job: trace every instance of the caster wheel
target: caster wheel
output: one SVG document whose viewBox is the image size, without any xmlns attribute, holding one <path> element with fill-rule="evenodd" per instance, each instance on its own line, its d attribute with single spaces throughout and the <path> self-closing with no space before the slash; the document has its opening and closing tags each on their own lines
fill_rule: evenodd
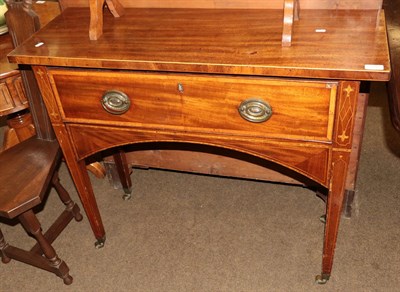
<svg viewBox="0 0 400 292">
<path fill-rule="evenodd" d="M 125 193 L 122 197 L 124 201 L 126 201 L 130 200 L 132 196 L 131 197 L 131 193 Z"/>
<path fill-rule="evenodd" d="M 321 215 L 319 219 L 322 223 L 326 223 L 326 215 Z"/>
<path fill-rule="evenodd" d="M 322 275 L 317 275 L 315 278 L 315 283 L 318 284 L 326 284 L 329 279 L 329 275 L 324 275 L 324 274 Z"/>
<path fill-rule="evenodd" d="M 100 238 L 102 239 L 98 239 L 95 243 L 95 248 L 98 249 L 103 248 L 105 244 L 105 238 Z"/>
</svg>

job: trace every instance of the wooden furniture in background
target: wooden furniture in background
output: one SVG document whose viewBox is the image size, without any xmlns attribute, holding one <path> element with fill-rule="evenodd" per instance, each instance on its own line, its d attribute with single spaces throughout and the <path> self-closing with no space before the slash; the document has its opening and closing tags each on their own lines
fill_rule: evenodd
<svg viewBox="0 0 400 292">
<path fill-rule="evenodd" d="M 13 42 L 13 45 L 16 47 L 33 34 L 40 29 L 41 24 L 38 16 L 30 7 L 33 1 L 18 1 L 6 0 L 9 9 L 5 16 Z M 53 137 L 51 125 L 45 109 L 42 105 L 40 92 L 32 72 L 30 69 L 25 67 L 26 68 L 20 68 L 20 73 L 27 89 L 26 92 L 27 98 L 32 106 L 31 106 L 30 111 L 32 115 L 35 126 L 36 134 L 40 139 L 50 139 Z M 49 2 L 49 3 L 56 4 L 56 3 Z M 37 121 L 43 121 L 40 123 Z"/>
<path fill-rule="evenodd" d="M 200 147 L 206 152 L 211 148 L 225 149 L 216 155 L 238 153 L 242 156 L 268 161 L 286 175 L 299 174 L 296 178 L 307 184 L 311 181 L 327 192 L 326 221 L 321 273 L 317 278 L 317 283 L 325 283 L 331 274 L 335 246 L 346 188 L 355 179 L 368 95 L 360 93 L 360 81 L 387 81 L 390 75 L 389 57 L 384 14 L 378 7 L 382 1 L 343 1 L 340 9 L 334 9 L 336 1 L 300 1 L 301 17 L 294 27 L 291 47 L 282 47 L 283 0 L 279 9 L 260 9 L 259 5 L 276 1 L 178 1 L 168 1 L 169 9 L 155 7 L 165 5 L 167 1 L 118 1 L 125 7 L 123 16 L 116 19 L 107 11 L 103 16 L 103 35 L 96 41 L 89 40 L 90 14 L 89 7 L 70 7 L 84 3 L 80 1 L 64 1 L 65 10 L 61 15 L 8 56 L 12 62 L 32 65 L 55 131 L 98 244 L 104 244 L 105 231 L 85 167 L 85 159 L 98 152 L 132 144 L 142 150 L 191 150 L 185 153 L 190 155 Z M 239 9 L 239 5 L 254 5 L 255 9 Z M 206 9 L 208 5 L 217 5 L 219 9 Z M 153 8 L 130 8 L 137 5 Z M 181 3 L 185 8 L 177 9 Z"/>
<path fill-rule="evenodd" d="M 89 36 L 91 40 L 96 40 L 102 35 L 103 31 L 103 11 L 104 3 L 107 3 L 107 6 L 114 17 L 119 17 L 123 15 L 124 9 L 122 5 L 116 0 L 90 0 L 90 7 L 91 19 L 89 32 Z"/>
<path fill-rule="evenodd" d="M 0 64 L 3 65 L 3 63 L 6 64 L 10 64 L 8 65 L 10 69 L 10 70 L 15 69 L 18 67 L 16 64 L 13 64 L 9 63 L 6 57 L 9 52 L 13 50 L 14 46 L 13 48 L 11 37 L 8 33 L 7 33 L 0 36 L 0 52 L 1 60 Z"/>
<path fill-rule="evenodd" d="M 83 220 L 79 208 L 71 199 L 69 195 L 59 182 L 57 171 L 61 158 L 61 153 L 57 141 L 46 141 L 32 137 L 1 153 L 0 154 L 0 216 L 8 219 L 17 218 L 29 234 L 34 237 L 37 243 L 31 250 L 27 251 L 8 244 L 0 229 L 0 253 L 3 263 L 7 263 L 12 259 L 49 271 L 62 278 L 65 284 L 72 284 L 72 278 L 69 274 L 69 269 L 65 262 L 59 258 L 51 244 L 59 235 L 73 218 L 77 221 Z M 42 233 L 41 226 L 35 214 L 32 209 L 42 203 L 51 186 L 55 187 L 62 201 L 65 205 L 65 209 L 51 226 L 45 234 Z"/>
<path fill-rule="evenodd" d="M 293 27 L 293 21 L 299 19 L 300 0 L 268 0 L 270 1 L 258 0 L 247 1 L 239 0 L 213 0 L 191 1 L 174 0 L 170 1 L 150 0 L 139 1 L 123 0 L 89 0 L 91 1 L 83 0 L 72 1 L 66 0 L 60 0 L 62 7 L 86 7 L 89 2 L 91 22 L 90 20 L 89 36 L 91 40 L 97 40 L 103 34 L 103 11 L 105 2 L 110 11 L 115 17 L 121 17 L 124 13 L 124 7 L 135 8 L 225 8 L 268 9 L 283 9 L 282 46 L 290 46 L 291 42 Z M 328 0 L 323 1 L 317 0 L 301 1 L 301 9 L 333 9 L 380 10 L 382 6 L 382 0 L 357 0 L 359 1 L 345 0 L 338 1 Z"/>
<path fill-rule="evenodd" d="M 392 75 L 391 79 L 388 84 L 389 110 L 390 108 L 391 120 L 393 125 L 396 130 L 400 133 L 400 21 L 399 17 L 400 9 L 400 0 L 392 0 L 390 1 L 384 1 L 384 7 L 386 12 L 387 20 L 388 37 L 390 46 L 391 61 Z"/>
<path fill-rule="evenodd" d="M 299 20 L 299 1 L 297 0 L 285 0 L 284 3 L 283 27 L 282 32 L 282 46 L 291 46 L 291 42 L 293 29 L 293 23 L 295 20 Z"/>
<path fill-rule="evenodd" d="M 21 76 L 17 66 L 8 62 L 6 56 L 13 48 L 12 41 L 9 34 L 0 36 L 1 51 L 0 52 L 0 116 L 7 116 L 7 123 L 8 127 L 5 132 L 4 137 L 3 144 L 0 148 L 0 152 L 13 146 L 20 142 L 29 138 L 35 135 L 35 131 L 31 116 L 28 110 L 29 106 Z"/>
<path fill-rule="evenodd" d="M 119 17 L 123 15 L 124 11 L 123 7 L 118 0 L 90 0 L 91 18 L 89 33 L 89 38 L 92 40 L 96 40 L 102 35 L 103 31 L 103 8 L 105 3 L 114 17 Z M 292 29 L 294 20 L 298 20 L 299 2 L 298 0 L 285 0 L 284 3 L 283 31 L 282 34 L 282 46 L 290 46 L 291 44 Z"/>
<path fill-rule="evenodd" d="M 8 127 L 4 134 L 3 146 L 0 148 L 0 152 L 9 148 L 35 135 L 35 130 L 30 112 L 25 110 L 29 108 L 29 105 L 25 95 L 25 94 L 19 70 L 8 68 L 3 68 L 8 66 L 0 65 L 1 69 L 0 76 L 0 116 L 7 116 L 7 123 Z"/>
</svg>

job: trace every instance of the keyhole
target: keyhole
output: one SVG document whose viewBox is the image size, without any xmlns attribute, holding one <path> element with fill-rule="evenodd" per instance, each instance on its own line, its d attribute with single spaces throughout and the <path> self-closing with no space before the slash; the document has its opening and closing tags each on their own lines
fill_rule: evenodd
<svg viewBox="0 0 400 292">
<path fill-rule="evenodd" d="M 182 93 L 184 92 L 184 89 L 183 84 L 180 83 L 179 82 L 177 87 L 179 92 Z"/>
</svg>

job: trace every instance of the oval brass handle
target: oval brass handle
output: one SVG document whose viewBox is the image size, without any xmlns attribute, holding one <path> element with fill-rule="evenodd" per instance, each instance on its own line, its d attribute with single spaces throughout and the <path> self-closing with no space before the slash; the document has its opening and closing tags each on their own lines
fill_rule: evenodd
<svg viewBox="0 0 400 292">
<path fill-rule="evenodd" d="M 120 91 L 116 90 L 110 90 L 105 92 L 101 99 L 101 103 L 104 109 L 109 113 L 116 115 L 120 115 L 126 112 L 129 108 L 131 103 L 129 97 L 124 93 Z"/>
<path fill-rule="evenodd" d="M 247 99 L 240 104 L 238 109 L 241 116 L 243 118 L 248 121 L 255 123 L 260 123 L 268 120 L 272 115 L 272 107 L 266 102 L 262 100 L 258 99 Z"/>
</svg>

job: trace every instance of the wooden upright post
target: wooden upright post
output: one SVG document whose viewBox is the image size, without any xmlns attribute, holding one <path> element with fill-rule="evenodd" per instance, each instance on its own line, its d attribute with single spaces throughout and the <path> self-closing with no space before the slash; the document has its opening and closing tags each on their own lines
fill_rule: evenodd
<svg viewBox="0 0 400 292">
<path fill-rule="evenodd" d="M 297 0 L 285 0 L 284 3 L 284 12 L 283 23 L 282 42 L 282 46 L 286 47 L 291 46 L 292 37 L 293 25 L 293 21 L 295 20 L 299 20 L 299 1 Z"/>
<path fill-rule="evenodd" d="M 108 8 L 114 17 L 119 17 L 123 15 L 124 11 L 123 7 L 118 0 L 90 0 L 89 5 L 90 3 L 90 23 L 89 36 L 90 40 L 97 40 L 102 35 L 103 31 L 103 11 L 104 3 L 106 2 Z"/>
</svg>

